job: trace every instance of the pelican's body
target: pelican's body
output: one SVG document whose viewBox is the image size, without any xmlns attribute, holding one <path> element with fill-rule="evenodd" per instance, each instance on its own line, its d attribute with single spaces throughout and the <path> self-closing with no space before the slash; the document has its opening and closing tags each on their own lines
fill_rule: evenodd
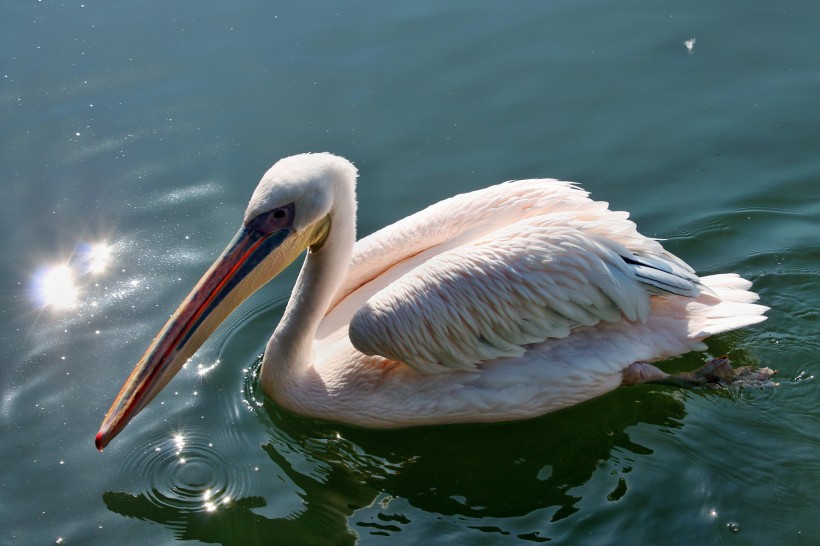
<svg viewBox="0 0 820 546">
<path fill-rule="evenodd" d="M 355 243 L 355 169 L 347 160 L 328 154 L 303 154 L 281 160 L 266 173 L 249 203 L 241 231 L 156 338 L 126 384 L 105 419 L 96 442 L 101 449 L 161 388 L 234 307 L 280 271 L 306 247 L 310 249 L 285 312 L 267 346 L 260 374 L 263 391 L 280 404 L 298 413 L 370 427 L 399 427 L 429 424 L 500 421 L 533 417 L 587 400 L 620 386 L 630 366 L 701 349 L 706 336 L 765 320 L 765 307 L 756 304 L 748 282 L 733 274 L 698 278 L 692 269 L 653 240 L 640 235 L 626 213 L 611 211 L 572 184 L 553 180 L 526 180 L 506 183 L 445 200 Z"/>
</svg>

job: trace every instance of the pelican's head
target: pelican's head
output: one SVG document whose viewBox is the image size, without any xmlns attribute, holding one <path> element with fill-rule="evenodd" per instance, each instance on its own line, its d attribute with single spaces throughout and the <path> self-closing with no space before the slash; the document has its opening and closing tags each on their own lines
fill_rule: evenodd
<svg viewBox="0 0 820 546">
<path fill-rule="evenodd" d="M 301 231 L 318 222 L 329 214 L 334 203 L 341 201 L 353 195 L 357 173 L 356 168 L 347 159 L 327 153 L 311 153 L 296 155 L 279 160 L 265 173 L 254 192 L 246 209 L 243 222 L 246 225 L 263 215 L 292 204 L 296 210 L 293 220 L 293 229 Z"/>
<path fill-rule="evenodd" d="M 356 176 L 356 168 L 346 159 L 326 153 L 298 155 L 282 159 L 271 167 L 263 177 L 253 194 L 245 213 L 242 226 L 227 247 L 184 300 L 153 341 L 126 381 L 105 417 L 95 440 L 97 448 L 101 450 L 151 401 L 201 345 L 240 303 L 283 270 L 307 248 L 318 249 L 324 244 L 330 230 L 333 206 L 344 199 L 352 199 Z"/>
</svg>

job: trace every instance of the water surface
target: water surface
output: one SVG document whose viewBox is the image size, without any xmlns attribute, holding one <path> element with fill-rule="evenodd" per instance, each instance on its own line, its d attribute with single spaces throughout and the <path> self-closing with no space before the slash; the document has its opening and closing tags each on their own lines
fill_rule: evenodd
<svg viewBox="0 0 820 546">
<path fill-rule="evenodd" d="M 10 2 L 0 22 L 0 161 L 3 177 L 0 404 L 0 542 L 14 544 L 164 543 L 301 544 L 505 544 L 549 541 L 572 544 L 812 544 L 820 534 L 820 414 L 817 385 L 820 282 L 820 61 L 819 6 L 810 1 L 662 3 L 637 0 L 627 2 L 415 3 L 315 3 Z M 726 392 L 682 391 L 656 386 L 624 389 L 563 412 L 521 423 L 374 432 L 296 417 L 264 399 L 254 378 L 266 339 L 280 317 L 296 271 L 289 271 L 246 303 L 196 355 L 187 367 L 102 455 L 93 450 L 93 435 L 120 385 L 159 327 L 233 234 L 255 183 L 272 162 L 291 153 L 324 150 L 347 156 L 359 166 L 359 233 L 366 234 L 443 197 L 513 178 L 548 176 L 574 180 L 615 208 L 629 210 L 645 234 L 666 239 L 666 246 L 704 274 L 735 271 L 750 279 L 770 310 L 768 322 L 712 339 L 708 354 L 691 354 L 666 363 L 669 370 L 693 369 L 711 356 L 728 352 L 736 363 L 780 369 L 780 388 Z"/>
</svg>

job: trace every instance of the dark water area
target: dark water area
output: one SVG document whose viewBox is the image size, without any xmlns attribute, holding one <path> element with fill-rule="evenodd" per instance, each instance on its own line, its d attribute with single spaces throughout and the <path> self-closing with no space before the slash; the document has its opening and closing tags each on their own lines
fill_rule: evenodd
<svg viewBox="0 0 820 546">
<path fill-rule="evenodd" d="M 817 385 L 820 313 L 820 4 L 806 1 L 708 3 L 494 2 L 334 3 L 51 2 L 8 1 L 0 18 L 0 230 L 0 462 L 0 544 L 165 544 L 178 541 L 231 544 L 506 544 L 549 541 L 560 544 L 817 544 L 820 533 L 820 410 Z M 282 314 L 297 268 L 290 269 L 237 310 L 169 385 L 101 455 L 94 449 L 93 438 L 113 397 L 155 333 L 236 231 L 251 192 L 266 169 L 280 157 L 306 151 L 330 151 L 347 157 L 360 168 L 358 230 L 361 237 L 442 198 L 510 179 L 549 176 L 577 181 L 595 197 L 630 213 L 644 234 L 658 238 L 703 275 L 734 271 L 751 280 L 769 310 L 767 322 L 709 339 L 709 351 L 664 362 L 665 370 L 692 370 L 712 356 L 729 353 L 735 363 L 780 369 L 777 388 L 713 391 L 647 386 L 622 389 L 565 411 L 520 423 L 371 431 L 298 417 L 266 400 L 254 378 L 265 343 Z"/>
</svg>

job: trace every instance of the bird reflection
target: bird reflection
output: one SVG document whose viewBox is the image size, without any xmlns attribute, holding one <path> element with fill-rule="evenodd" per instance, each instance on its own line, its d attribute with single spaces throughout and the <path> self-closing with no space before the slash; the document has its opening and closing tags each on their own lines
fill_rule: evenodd
<svg viewBox="0 0 820 546">
<path fill-rule="evenodd" d="M 664 387 L 644 386 L 618 391 L 568 410 L 530 421 L 508 424 L 431 427 L 393 431 L 372 431 L 315 421 L 283 411 L 260 395 L 258 400 L 265 400 L 255 411 L 271 433 L 262 449 L 289 481 L 302 500 L 302 508 L 284 518 L 270 518 L 257 513 L 267 502 L 260 496 L 239 497 L 212 513 L 192 512 L 169 506 L 158 506 L 146 496 L 110 491 L 102 497 L 110 511 L 166 525 L 180 538 L 227 544 L 277 543 L 354 544 L 358 535 L 389 535 L 409 530 L 416 510 L 461 525 L 469 525 L 478 532 L 512 534 L 522 539 L 538 542 L 549 539 L 549 525 L 579 512 L 582 487 L 604 463 L 616 473 L 611 491 L 599 502 L 615 502 L 628 493 L 629 475 L 634 459 L 652 454 L 652 449 L 630 440 L 629 428 L 642 423 L 668 429 L 679 429 L 686 413 L 681 399 L 670 396 Z M 521 528 L 533 521 L 532 514 L 537 511 L 543 517 L 536 528 Z M 281 487 L 281 478 L 270 474 L 271 486 Z"/>
<path fill-rule="evenodd" d="M 185 511 L 175 507 L 155 505 L 145 494 L 133 495 L 122 492 L 106 492 L 102 498 L 109 510 L 124 515 L 161 524 L 171 529 L 178 540 L 194 540 L 210 543 L 246 545 L 251 544 L 352 544 L 355 538 L 348 533 L 348 540 L 344 535 L 334 535 L 330 529 L 312 529 L 299 520 L 281 519 L 269 519 L 252 511 L 267 505 L 263 497 L 251 496 L 236 500 L 229 505 L 213 512 L 205 513 Z"/>
<path fill-rule="evenodd" d="M 347 475 L 351 484 L 362 483 L 394 497 L 406 499 L 409 504 L 425 512 L 476 519 L 498 519 L 515 518 L 543 509 L 550 521 L 558 521 L 577 512 L 581 497 L 572 491 L 587 482 L 603 462 L 610 462 L 623 475 L 627 474 L 635 457 L 652 453 L 651 449 L 632 441 L 627 432 L 628 427 L 642 423 L 673 429 L 679 428 L 685 413 L 683 404 L 661 392 L 635 394 L 627 390 L 598 403 L 587 404 L 573 411 L 525 423 L 444 427 L 375 433 L 358 429 L 343 430 L 339 440 L 326 442 L 325 449 L 312 451 L 307 455 L 332 469 L 329 475 Z M 304 428 L 298 427 L 290 438 L 280 433 L 280 440 L 289 451 L 305 444 Z M 298 485 L 306 487 L 304 483 L 291 476 Z M 371 504 L 371 498 L 360 505 Z M 324 496 L 317 490 L 318 499 Z"/>
</svg>

